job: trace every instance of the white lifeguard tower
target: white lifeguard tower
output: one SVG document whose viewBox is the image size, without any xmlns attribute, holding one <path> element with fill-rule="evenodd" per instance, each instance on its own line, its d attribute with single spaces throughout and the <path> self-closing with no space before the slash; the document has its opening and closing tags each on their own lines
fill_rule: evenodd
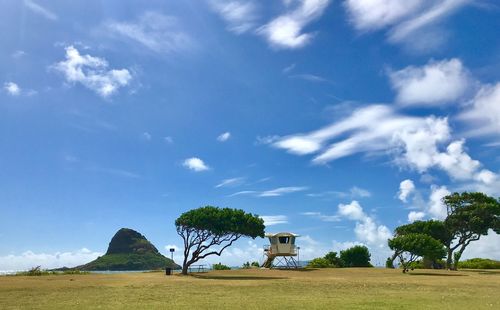
<svg viewBox="0 0 500 310">
<path fill-rule="evenodd" d="M 294 268 L 298 268 L 299 264 L 295 258 L 298 254 L 298 248 L 295 244 L 296 239 L 299 235 L 287 232 L 282 232 L 278 233 L 271 233 L 264 235 L 269 238 L 270 244 L 264 247 L 264 253 L 266 258 L 261 267 L 268 268 L 283 268 L 287 269 Z"/>
</svg>

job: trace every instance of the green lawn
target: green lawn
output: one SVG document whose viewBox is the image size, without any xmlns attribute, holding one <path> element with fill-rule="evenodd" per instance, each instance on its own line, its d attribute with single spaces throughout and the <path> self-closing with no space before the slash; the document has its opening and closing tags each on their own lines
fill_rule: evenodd
<svg viewBox="0 0 500 310">
<path fill-rule="evenodd" d="M 210 309 L 389 309 L 500 309 L 500 271 L 466 271 L 416 270 L 404 275 L 398 270 L 368 268 L 364 269 L 330 269 L 303 271 L 258 270 L 244 270 L 216 271 L 185 277 L 177 275 L 167 277 L 162 273 L 146 273 L 99 275 L 68 275 L 33 277 L 9 276 L 0 277 L 0 308 L 5 309 L 28 308 L 44 308 L 48 309 L 61 308 L 139 308 L 158 309 L 163 308 Z"/>
</svg>

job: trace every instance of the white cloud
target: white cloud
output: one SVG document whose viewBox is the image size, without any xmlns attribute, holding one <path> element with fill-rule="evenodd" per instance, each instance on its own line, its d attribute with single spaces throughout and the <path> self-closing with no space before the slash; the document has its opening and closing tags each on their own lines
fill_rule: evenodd
<svg viewBox="0 0 500 310">
<path fill-rule="evenodd" d="M 81 55 L 77 49 L 73 46 L 68 46 L 66 49 L 66 59 L 53 65 L 53 68 L 64 74 L 67 82 L 72 83 L 80 83 L 87 88 L 95 92 L 104 98 L 106 98 L 116 93 L 120 87 L 128 85 L 132 78 L 130 72 L 126 69 L 114 69 L 108 70 L 108 63 L 105 59 L 88 55 Z"/>
<path fill-rule="evenodd" d="M 405 1 L 393 0 L 345 0 L 344 4 L 351 22 L 358 31 L 366 32 L 389 28 L 388 35 L 388 41 L 395 43 L 405 43 L 414 47 L 413 50 L 418 49 L 429 49 L 443 42 L 443 32 L 436 26 L 448 16 L 472 1 L 470 0 L 409 0 Z"/>
<path fill-rule="evenodd" d="M 58 20 L 58 16 L 48 9 L 30 0 L 24 0 L 24 3 L 25 7 L 32 11 L 34 13 L 44 17 L 45 18 L 54 21 Z"/>
<path fill-rule="evenodd" d="M 410 39 L 410 37 L 422 29 L 424 29 L 438 22 L 470 2 L 470 0 L 442 0 L 438 1 L 427 1 L 436 3 L 413 18 L 406 20 L 398 25 L 399 26 L 393 28 L 390 34 L 389 39 L 392 41 L 397 42 Z"/>
<path fill-rule="evenodd" d="M 195 157 L 184 159 L 183 166 L 191 170 L 198 172 L 205 171 L 210 169 L 203 161 L 202 159 Z"/>
<path fill-rule="evenodd" d="M 258 194 L 258 196 L 263 197 L 269 197 L 282 196 L 282 195 L 296 192 L 303 191 L 309 189 L 306 187 L 282 187 L 274 189 L 265 191 L 264 191 Z"/>
<path fill-rule="evenodd" d="M 464 112 L 462 112 L 459 118 L 470 123 L 470 129 L 468 134 L 473 136 L 482 135 L 489 135 L 498 137 L 500 134 L 500 81 L 494 85 L 483 85 L 475 96 L 470 105 L 466 106 Z"/>
<path fill-rule="evenodd" d="M 408 215 L 408 221 L 411 222 L 412 222 L 423 219 L 426 215 L 426 213 L 419 211 L 411 211 Z"/>
<path fill-rule="evenodd" d="M 338 214 L 351 220 L 356 221 L 354 232 L 358 240 L 379 249 L 384 250 L 387 248 L 387 241 L 392 235 L 389 229 L 384 225 L 377 224 L 373 218 L 365 213 L 360 204 L 355 200 L 348 204 L 338 204 Z"/>
<path fill-rule="evenodd" d="M 304 212 L 300 214 L 303 215 L 318 219 L 325 222 L 337 222 L 341 220 L 341 217 L 338 215 L 325 215 L 320 212 Z"/>
<path fill-rule="evenodd" d="M 0 265 L 3 271 L 16 271 L 27 270 L 33 267 L 39 266 L 43 269 L 50 269 L 64 267 L 73 267 L 90 262 L 103 254 L 103 253 L 91 251 L 85 248 L 76 251 L 70 252 L 42 253 L 35 253 L 31 251 L 27 251 L 19 255 L 12 255 L 0 256 Z"/>
<path fill-rule="evenodd" d="M 142 135 L 143 139 L 149 141 L 153 140 L 152 139 L 152 137 L 150 133 L 148 132 L 144 132 Z"/>
<path fill-rule="evenodd" d="M 329 4 L 330 0 L 298 0 L 292 2 L 298 5 L 292 10 L 284 14 L 277 17 L 267 24 L 258 29 L 258 33 L 264 36 L 272 47 L 281 49 L 285 48 L 290 49 L 299 48 L 308 44 L 314 36 L 314 33 L 304 33 L 303 28 L 307 25 L 321 16 Z"/>
<path fill-rule="evenodd" d="M 394 71 L 389 73 L 390 80 L 393 88 L 397 91 L 397 102 L 403 105 L 420 105 L 427 106 L 438 105 L 455 101 L 461 97 L 468 90 L 470 82 L 469 75 L 459 59 L 453 58 L 454 59 L 439 61 L 440 62 L 432 61 L 428 62 L 424 67 L 418 67 L 410 66 L 398 71 Z"/>
<path fill-rule="evenodd" d="M 444 185 L 439 187 L 434 185 L 431 188 L 431 193 L 429 199 L 428 213 L 432 218 L 442 220 L 447 217 L 447 209 L 445 205 L 442 200 L 445 196 L 452 194 Z"/>
<path fill-rule="evenodd" d="M 257 12 L 258 8 L 255 2 L 249 1 L 220 0 L 219 0 L 211 0 L 209 3 L 211 7 L 227 24 L 227 30 L 228 30 L 236 34 L 241 34 L 255 28 L 258 17 Z"/>
<path fill-rule="evenodd" d="M 128 22 L 108 21 L 104 26 L 109 34 L 135 42 L 157 53 L 165 54 L 177 53 L 192 49 L 194 45 L 192 38 L 181 29 L 176 18 L 171 16 L 167 16 L 156 12 L 145 12 L 136 21 Z"/>
<path fill-rule="evenodd" d="M 338 209 L 339 214 L 351 220 L 356 220 L 361 221 L 366 219 L 367 217 L 360 205 L 357 201 L 352 201 L 351 203 L 346 205 L 344 204 L 339 204 Z"/>
<path fill-rule="evenodd" d="M 171 136 L 167 136 L 163 138 L 166 143 L 168 144 L 172 144 L 174 141 L 172 137 Z"/>
<path fill-rule="evenodd" d="M 284 224 L 288 223 L 288 217 L 284 215 L 271 215 L 267 216 L 262 216 L 260 217 L 264 220 L 264 224 L 267 226 L 271 226 L 280 224 Z"/>
<path fill-rule="evenodd" d="M 9 95 L 14 96 L 19 96 L 21 93 L 21 89 L 16 83 L 12 82 L 8 82 L 4 83 L 4 89 Z"/>
<path fill-rule="evenodd" d="M 17 59 L 21 58 L 26 55 L 28 54 L 25 51 L 21 50 L 17 50 L 11 54 L 11 57 L 15 59 Z"/>
<path fill-rule="evenodd" d="M 241 177 L 237 177 L 235 178 L 231 178 L 222 180 L 220 183 L 215 186 L 215 188 L 228 187 L 233 187 L 241 185 L 244 182 L 245 178 Z"/>
<path fill-rule="evenodd" d="M 423 0 L 408 0 L 403 2 L 399 0 L 344 0 L 344 5 L 349 15 L 351 21 L 358 30 L 365 31 L 373 31 L 393 24 L 399 21 L 406 16 L 414 12 L 421 7 Z"/>
<path fill-rule="evenodd" d="M 335 197 L 340 198 L 362 198 L 371 197 L 371 192 L 365 189 L 355 186 L 354 186 L 350 188 L 348 192 L 338 191 L 327 191 L 316 193 L 310 193 L 306 195 L 310 197 L 323 198 Z"/>
<path fill-rule="evenodd" d="M 395 157 L 394 163 L 402 167 L 407 167 L 424 173 L 433 168 L 445 171 L 452 179 L 461 181 L 474 180 L 486 181 L 494 178 L 494 176 L 481 170 L 481 163 L 473 159 L 465 152 L 464 147 L 465 140 L 459 140 L 451 141 L 451 131 L 447 118 L 425 117 L 414 117 L 398 114 L 392 107 L 384 105 L 370 105 L 356 110 L 349 116 L 321 129 L 305 134 L 297 134 L 278 138 L 270 145 L 274 147 L 284 149 L 293 154 L 302 155 L 314 153 L 319 153 L 311 160 L 315 164 L 322 164 L 358 153 L 375 154 L 389 154 Z M 337 138 L 341 140 L 329 142 Z"/>
<path fill-rule="evenodd" d="M 287 194 L 303 191 L 307 190 L 309 188 L 305 187 L 292 186 L 290 187 L 281 187 L 269 190 L 263 191 L 255 191 L 251 190 L 239 191 L 228 196 L 231 197 L 243 195 L 252 195 L 258 197 L 274 197 L 281 196 Z"/>
<path fill-rule="evenodd" d="M 401 201 L 406 203 L 409 196 L 415 189 L 415 186 L 412 180 L 408 179 L 405 180 L 400 183 L 400 186 L 399 193 L 398 197 Z"/>
<path fill-rule="evenodd" d="M 231 133 L 229 132 L 225 132 L 221 134 L 217 137 L 217 141 L 222 142 L 224 142 L 231 138 Z"/>
</svg>

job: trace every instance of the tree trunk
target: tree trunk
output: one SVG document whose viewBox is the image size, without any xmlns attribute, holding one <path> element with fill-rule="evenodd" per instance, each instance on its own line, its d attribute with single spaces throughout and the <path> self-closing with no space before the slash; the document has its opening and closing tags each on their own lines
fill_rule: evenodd
<svg viewBox="0 0 500 310">
<path fill-rule="evenodd" d="M 458 263 L 466 247 L 466 245 L 463 245 L 459 250 L 457 253 L 455 253 L 454 257 L 453 270 L 457 270 L 458 268 Z"/>
<path fill-rule="evenodd" d="M 453 261 L 453 250 L 451 248 L 447 248 L 447 254 L 446 269 L 451 270 L 452 270 L 453 266 L 452 267 Z"/>
</svg>

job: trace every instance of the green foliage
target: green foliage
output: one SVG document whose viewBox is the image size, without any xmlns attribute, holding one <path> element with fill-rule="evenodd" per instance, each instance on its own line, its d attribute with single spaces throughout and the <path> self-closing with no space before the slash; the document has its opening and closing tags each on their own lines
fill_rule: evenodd
<svg viewBox="0 0 500 310">
<path fill-rule="evenodd" d="M 231 268 L 227 266 L 220 263 L 216 263 L 218 264 L 213 264 L 212 267 L 213 270 L 230 270 Z"/>
<path fill-rule="evenodd" d="M 118 254 L 110 254 L 104 255 L 89 263 L 78 267 L 80 270 L 93 270 L 100 271 L 113 270 L 117 271 L 134 270 L 153 270 L 164 269 L 165 267 L 178 268 L 179 266 L 169 259 L 160 254 L 149 253 L 143 254 L 130 254 L 120 253 Z"/>
<path fill-rule="evenodd" d="M 325 259 L 329 261 L 330 265 L 331 265 L 334 267 L 343 267 L 344 263 L 341 259 L 341 258 L 337 256 L 337 252 L 328 252 L 324 257 Z"/>
<path fill-rule="evenodd" d="M 388 257 L 386 261 L 385 266 L 387 268 L 394 269 L 393 260 L 392 261 L 391 257 Z"/>
<path fill-rule="evenodd" d="M 429 220 L 427 221 L 416 221 L 412 223 L 400 226 L 395 229 L 396 236 L 406 235 L 412 233 L 429 235 L 431 237 L 442 242 L 445 245 L 450 243 L 453 236 L 451 236 L 443 221 L 435 220 Z"/>
<path fill-rule="evenodd" d="M 464 269 L 500 269 L 500 261 L 488 259 L 478 258 L 472 258 L 474 259 L 469 259 L 458 263 L 458 267 Z"/>
<path fill-rule="evenodd" d="M 482 193 L 475 192 L 475 193 L 464 192 L 462 193 L 457 193 L 444 197 L 443 201 L 447 207 L 448 215 L 445 221 L 446 228 L 456 241 L 453 246 L 448 246 L 448 255 L 447 262 L 448 268 L 456 269 L 462 254 L 466 248 L 471 242 L 479 240 L 482 235 L 487 235 L 490 229 L 497 233 L 500 233 L 500 200 L 488 196 Z M 454 262 L 453 267 L 451 265 L 453 257 Z"/>
<path fill-rule="evenodd" d="M 340 252 L 340 258 L 343 263 L 343 267 L 373 267 L 370 263 L 370 259 L 371 255 L 367 247 L 358 245 L 345 250 Z"/>
<path fill-rule="evenodd" d="M 247 261 L 247 262 L 242 265 L 242 269 L 260 268 L 260 264 L 256 261 L 255 261 L 251 263 Z"/>
<path fill-rule="evenodd" d="M 441 242 L 425 234 L 413 233 L 408 233 L 410 234 L 401 235 L 389 240 L 388 243 L 390 248 L 397 253 L 404 272 L 411 268 L 411 264 L 416 261 L 420 257 L 426 257 L 431 260 L 440 259 L 446 255 L 446 250 Z"/>
<path fill-rule="evenodd" d="M 239 209 L 221 208 L 210 206 L 206 206 L 201 208 L 191 210 L 182 214 L 175 222 L 177 233 L 183 238 L 184 244 L 184 258 L 182 270 L 182 274 L 187 274 L 189 266 L 199 260 L 211 255 L 221 255 L 223 251 L 241 237 L 245 236 L 253 238 L 260 237 L 264 237 L 264 220 L 257 215 L 245 212 Z M 212 249 L 217 246 L 217 250 Z"/>
<path fill-rule="evenodd" d="M 314 268 L 330 268 L 334 267 L 329 260 L 323 257 L 319 257 L 321 258 L 315 258 L 310 261 L 309 262 L 307 266 L 307 267 Z"/>
<path fill-rule="evenodd" d="M 259 216 L 244 212 L 243 210 L 227 208 L 221 208 L 210 206 L 206 206 L 201 208 L 191 210 L 182 214 L 175 222 L 176 228 L 187 228 L 194 229 L 201 232 L 206 232 L 218 236 L 222 236 L 232 234 L 236 234 L 254 238 L 259 237 L 264 237 L 264 222 Z"/>
</svg>

